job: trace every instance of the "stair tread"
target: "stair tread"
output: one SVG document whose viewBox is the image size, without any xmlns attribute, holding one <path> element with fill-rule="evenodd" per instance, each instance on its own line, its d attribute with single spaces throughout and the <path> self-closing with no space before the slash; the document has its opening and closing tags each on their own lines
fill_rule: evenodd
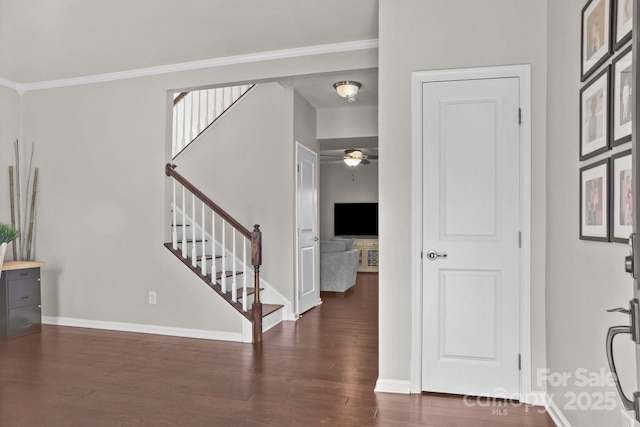
<svg viewBox="0 0 640 427">
<path fill-rule="evenodd" d="M 278 304 L 267 304 L 263 303 L 262 306 L 262 316 L 263 318 L 284 307 L 284 305 Z M 247 313 L 251 313 L 251 308 Z"/>
<path fill-rule="evenodd" d="M 218 280 L 222 278 L 223 271 L 220 271 L 216 273 L 216 280 Z M 226 275 L 226 277 L 233 277 L 233 271 L 225 271 Z M 236 271 L 236 275 L 240 275 L 244 273 L 241 271 Z M 208 275 L 208 277 L 211 277 L 211 275 Z"/>
<path fill-rule="evenodd" d="M 207 255 L 203 256 L 201 255 L 196 257 L 197 260 L 200 261 L 205 257 L 206 260 L 210 260 L 214 258 L 213 257 L 212 255 Z M 220 255 L 216 255 L 216 259 L 219 259 L 223 257 Z"/>
</svg>

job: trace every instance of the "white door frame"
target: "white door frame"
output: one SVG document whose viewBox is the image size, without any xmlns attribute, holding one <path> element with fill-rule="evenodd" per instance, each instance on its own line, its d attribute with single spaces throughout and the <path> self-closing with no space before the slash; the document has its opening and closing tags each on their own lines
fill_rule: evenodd
<svg viewBox="0 0 640 427">
<path fill-rule="evenodd" d="M 316 158 L 316 183 L 319 183 L 319 173 L 317 152 L 316 153 L 296 140 L 295 149 L 294 180 L 295 184 L 295 227 L 294 231 L 295 249 L 295 263 L 294 296 L 293 300 L 294 308 L 293 312 L 296 319 L 300 316 L 300 294 L 299 273 L 300 263 L 299 256 L 300 252 L 299 243 L 299 226 L 298 221 L 299 217 L 298 184 L 298 173 L 297 169 L 299 162 L 299 151 L 303 150 L 313 154 Z M 316 284 L 318 288 L 318 300 L 317 305 L 322 303 L 319 292 L 320 281 L 319 274 L 319 240 L 316 250 L 315 264 Z M 316 222 L 315 227 L 319 234 L 319 204 L 316 202 Z M 318 188 L 316 185 L 316 201 L 318 200 Z"/>
<path fill-rule="evenodd" d="M 533 404 L 533 397 L 531 393 L 531 379 L 530 288 L 531 222 L 530 208 L 531 202 L 531 75 L 531 65 L 521 65 L 412 72 L 412 214 L 411 225 L 412 229 L 411 254 L 412 310 L 411 386 L 411 393 L 422 393 L 422 343 L 423 337 L 422 244 L 423 229 L 422 224 L 423 167 L 422 162 L 422 84 L 428 82 L 518 77 L 520 82 L 520 96 L 522 124 L 520 130 L 521 155 L 520 164 L 520 206 L 522 230 L 520 301 L 520 352 L 521 356 L 520 387 L 520 401 Z"/>
</svg>

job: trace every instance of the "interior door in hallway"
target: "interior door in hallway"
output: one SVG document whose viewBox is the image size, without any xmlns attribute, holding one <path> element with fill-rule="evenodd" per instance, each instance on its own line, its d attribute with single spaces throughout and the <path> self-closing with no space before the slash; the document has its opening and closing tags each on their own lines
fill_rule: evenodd
<svg viewBox="0 0 640 427">
<path fill-rule="evenodd" d="M 520 290 L 520 162 L 519 77 L 467 80 L 424 82 L 422 86 L 423 202 L 423 315 L 422 388 L 426 391 L 473 395 L 509 397 L 520 396 L 519 354 Z"/>
<path fill-rule="evenodd" d="M 318 217 L 317 154 L 297 142 L 296 183 L 297 229 L 297 294 L 298 298 L 297 313 L 301 314 L 320 303 L 319 281 L 318 228 Z"/>
</svg>

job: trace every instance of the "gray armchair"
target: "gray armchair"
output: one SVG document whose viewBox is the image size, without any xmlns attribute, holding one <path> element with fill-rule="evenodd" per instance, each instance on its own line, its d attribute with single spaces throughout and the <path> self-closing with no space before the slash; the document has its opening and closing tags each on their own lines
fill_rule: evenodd
<svg viewBox="0 0 640 427">
<path fill-rule="evenodd" d="M 324 241 L 320 241 L 320 291 L 344 292 L 355 285 L 356 278 L 359 262 L 359 251 L 351 248 L 353 244 L 353 239 L 344 239 L 346 240 Z"/>
</svg>

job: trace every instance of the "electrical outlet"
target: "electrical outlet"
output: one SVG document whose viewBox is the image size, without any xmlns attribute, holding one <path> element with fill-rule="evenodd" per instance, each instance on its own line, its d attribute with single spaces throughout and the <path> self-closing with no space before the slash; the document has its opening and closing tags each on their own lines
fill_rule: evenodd
<svg viewBox="0 0 640 427">
<path fill-rule="evenodd" d="M 148 300 L 149 304 L 156 304 L 156 292 L 154 291 L 149 291 Z"/>
</svg>

